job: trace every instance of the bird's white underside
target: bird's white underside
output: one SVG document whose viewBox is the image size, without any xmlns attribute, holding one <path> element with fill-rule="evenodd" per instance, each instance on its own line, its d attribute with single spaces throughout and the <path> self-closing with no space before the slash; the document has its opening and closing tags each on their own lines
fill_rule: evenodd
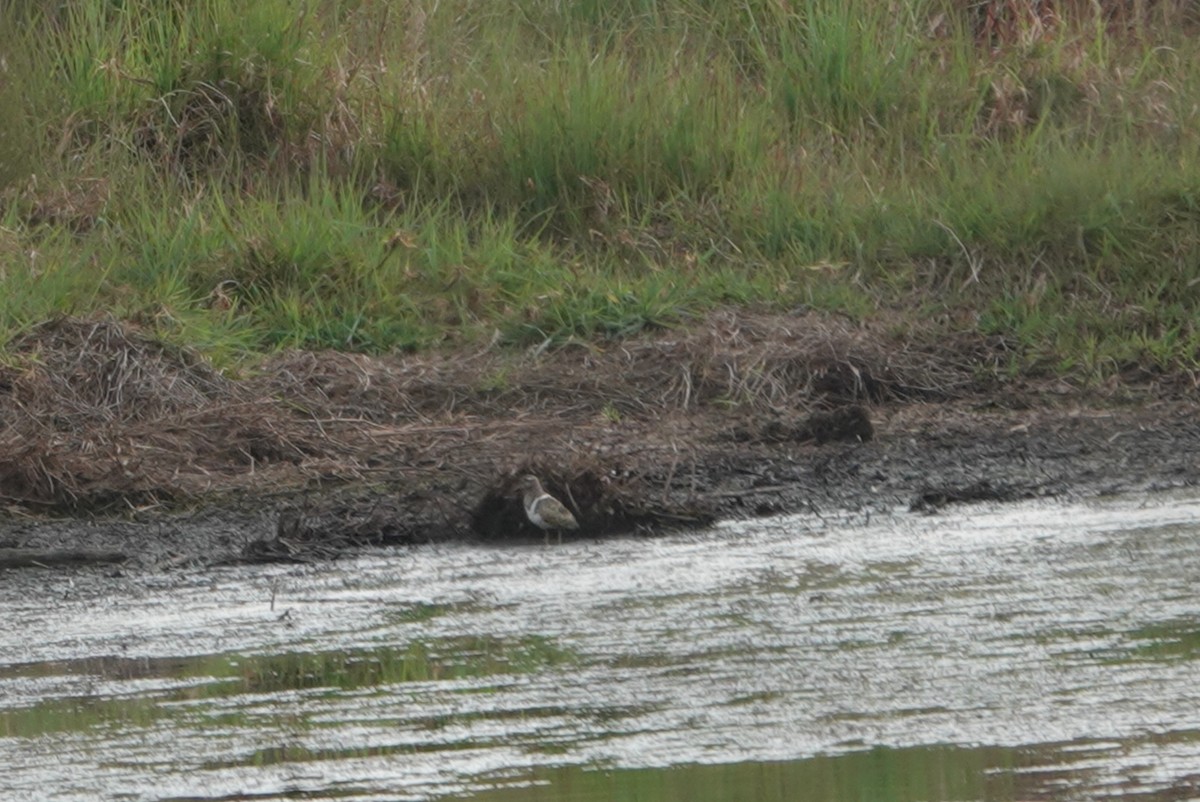
<svg viewBox="0 0 1200 802">
<path fill-rule="evenodd" d="M 530 504 L 527 511 L 530 521 L 539 527 L 544 529 L 550 526 L 541 515 L 539 508 L 547 501 L 552 502 L 557 501 L 546 492 L 533 500 Z"/>
<path fill-rule="evenodd" d="M 577 529 L 578 525 L 570 511 L 557 499 L 544 491 L 542 494 L 526 502 L 526 513 L 529 520 L 536 526 L 544 530 Z"/>
</svg>

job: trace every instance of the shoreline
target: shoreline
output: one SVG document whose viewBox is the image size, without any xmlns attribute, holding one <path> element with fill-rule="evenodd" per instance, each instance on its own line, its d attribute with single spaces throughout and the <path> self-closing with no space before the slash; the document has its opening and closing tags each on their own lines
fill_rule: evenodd
<svg viewBox="0 0 1200 802">
<path fill-rule="evenodd" d="M 690 459 L 670 465 L 647 456 L 636 473 L 628 460 L 620 497 L 641 513 L 597 524 L 594 513 L 584 515 L 583 540 L 613 535 L 647 536 L 718 520 L 794 513 L 889 512 L 904 507 L 918 514 L 934 514 L 947 504 L 1015 501 L 1034 498 L 1083 497 L 1168 490 L 1200 484 L 1200 429 L 1193 404 L 1175 402 L 1116 409 L 1041 409 L 985 412 L 961 403 L 878 410 L 877 437 L 864 443 L 740 443 L 733 449 L 719 431 L 694 446 Z M 464 484 L 454 470 L 433 468 L 421 476 L 421 483 L 352 483 L 259 495 L 249 488 L 184 510 L 148 510 L 121 516 L 52 518 L 8 518 L 0 527 L 0 544 L 9 549 L 88 550 L 107 555 L 100 571 L 200 569 L 231 562 L 317 562 L 347 555 L 362 547 L 470 540 L 497 544 L 541 542 L 541 534 L 514 517 L 520 501 L 490 485 Z M 124 567 L 113 569 L 112 553 L 128 554 Z M 712 425 L 675 422 L 683 430 Z M 480 510 L 493 516 L 480 525 Z M 46 568 L 35 559 L 28 566 Z"/>
<path fill-rule="evenodd" d="M 811 511 L 895 509 L 934 512 L 944 504 L 1151 490 L 1200 484 L 1200 404 L 1168 385 L 1111 387 L 1090 394 L 1050 383 L 1000 383 L 978 367 L 992 358 L 977 338 L 935 342 L 813 313 L 768 316 L 727 310 L 687 328 L 618 342 L 575 344 L 547 352 L 482 351 L 376 357 L 293 351 L 269 358 L 254 375 L 230 379 L 190 352 L 164 345 L 117 321 L 63 319 L 35 328 L 16 346 L 14 363 L 0 368 L 0 489 L 7 509 L 0 521 L 0 549 L 32 566 L 46 563 L 27 552 L 101 554 L 106 566 L 123 554 L 127 568 L 155 570 L 238 561 L 318 561 L 336 558 L 361 546 L 466 540 L 497 542 L 542 540 L 522 512 L 514 478 L 533 472 L 577 514 L 585 537 L 659 532 L 731 518 Z"/>
</svg>

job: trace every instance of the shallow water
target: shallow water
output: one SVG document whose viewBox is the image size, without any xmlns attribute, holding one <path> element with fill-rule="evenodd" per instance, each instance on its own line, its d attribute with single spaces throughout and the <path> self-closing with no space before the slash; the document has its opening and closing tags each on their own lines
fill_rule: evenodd
<svg viewBox="0 0 1200 802">
<path fill-rule="evenodd" d="M 25 571 L 0 575 L 0 798 L 63 800 L 475 799 L 480 800 L 781 800 L 1018 800 L 1110 797 L 1171 800 L 1200 795 L 1200 496 L 1163 494 L 1086 502 L 964 507 L 935 515 L 792 517 L 731 524 L 668 538 L 492 548 L 462 545 L 379 552 L 322 566 L 237 568 L 187 576 L 126 577 Z"/>
</svg>

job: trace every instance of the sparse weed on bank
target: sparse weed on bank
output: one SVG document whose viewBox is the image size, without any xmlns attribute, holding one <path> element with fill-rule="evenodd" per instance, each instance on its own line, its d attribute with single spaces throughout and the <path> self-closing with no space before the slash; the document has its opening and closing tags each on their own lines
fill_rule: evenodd
<svg viewBox="0 0 1200 802">
<path fill-rule="evenodd" d="M 280 346 L 383 352 L 500 338 L 509 343 L 627 334 L 680 321 L 719 305 L 810 306 L 865 317 L 882 308 L 919 326 L 1002 335 L 1011 349 L 1013 370 L 1039 369 L 1085 378 L 1194 368 L 1200 359 L 1196 296 L 1200 286 L 1199 47 L 1187 3 L 1110 4 L 1104 16 L 1063 2 L 1043 15 L 1016 13 L 1019 4 L 916 0 L 901 3 L 657 0 L 604 3 L 524 0 L 502 7 L 459 0 L 158 3 L 10 4 L 0 31 L 0 242 L 0 337 L 54 315 L 110 312 L 225 363 Z"/>
</svg>

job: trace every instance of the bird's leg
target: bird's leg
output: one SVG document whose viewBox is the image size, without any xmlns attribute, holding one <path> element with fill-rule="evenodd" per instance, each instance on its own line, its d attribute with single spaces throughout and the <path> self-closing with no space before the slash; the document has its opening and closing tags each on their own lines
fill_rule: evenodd
<svg viewBox="0 0 1200 802">
<path fill-rule="evenodd" d="M 548 547 L 550 542 L 549 539 L 549 530 L 543 530 L 544 538 L 544 545 Z"/>
</svg>

